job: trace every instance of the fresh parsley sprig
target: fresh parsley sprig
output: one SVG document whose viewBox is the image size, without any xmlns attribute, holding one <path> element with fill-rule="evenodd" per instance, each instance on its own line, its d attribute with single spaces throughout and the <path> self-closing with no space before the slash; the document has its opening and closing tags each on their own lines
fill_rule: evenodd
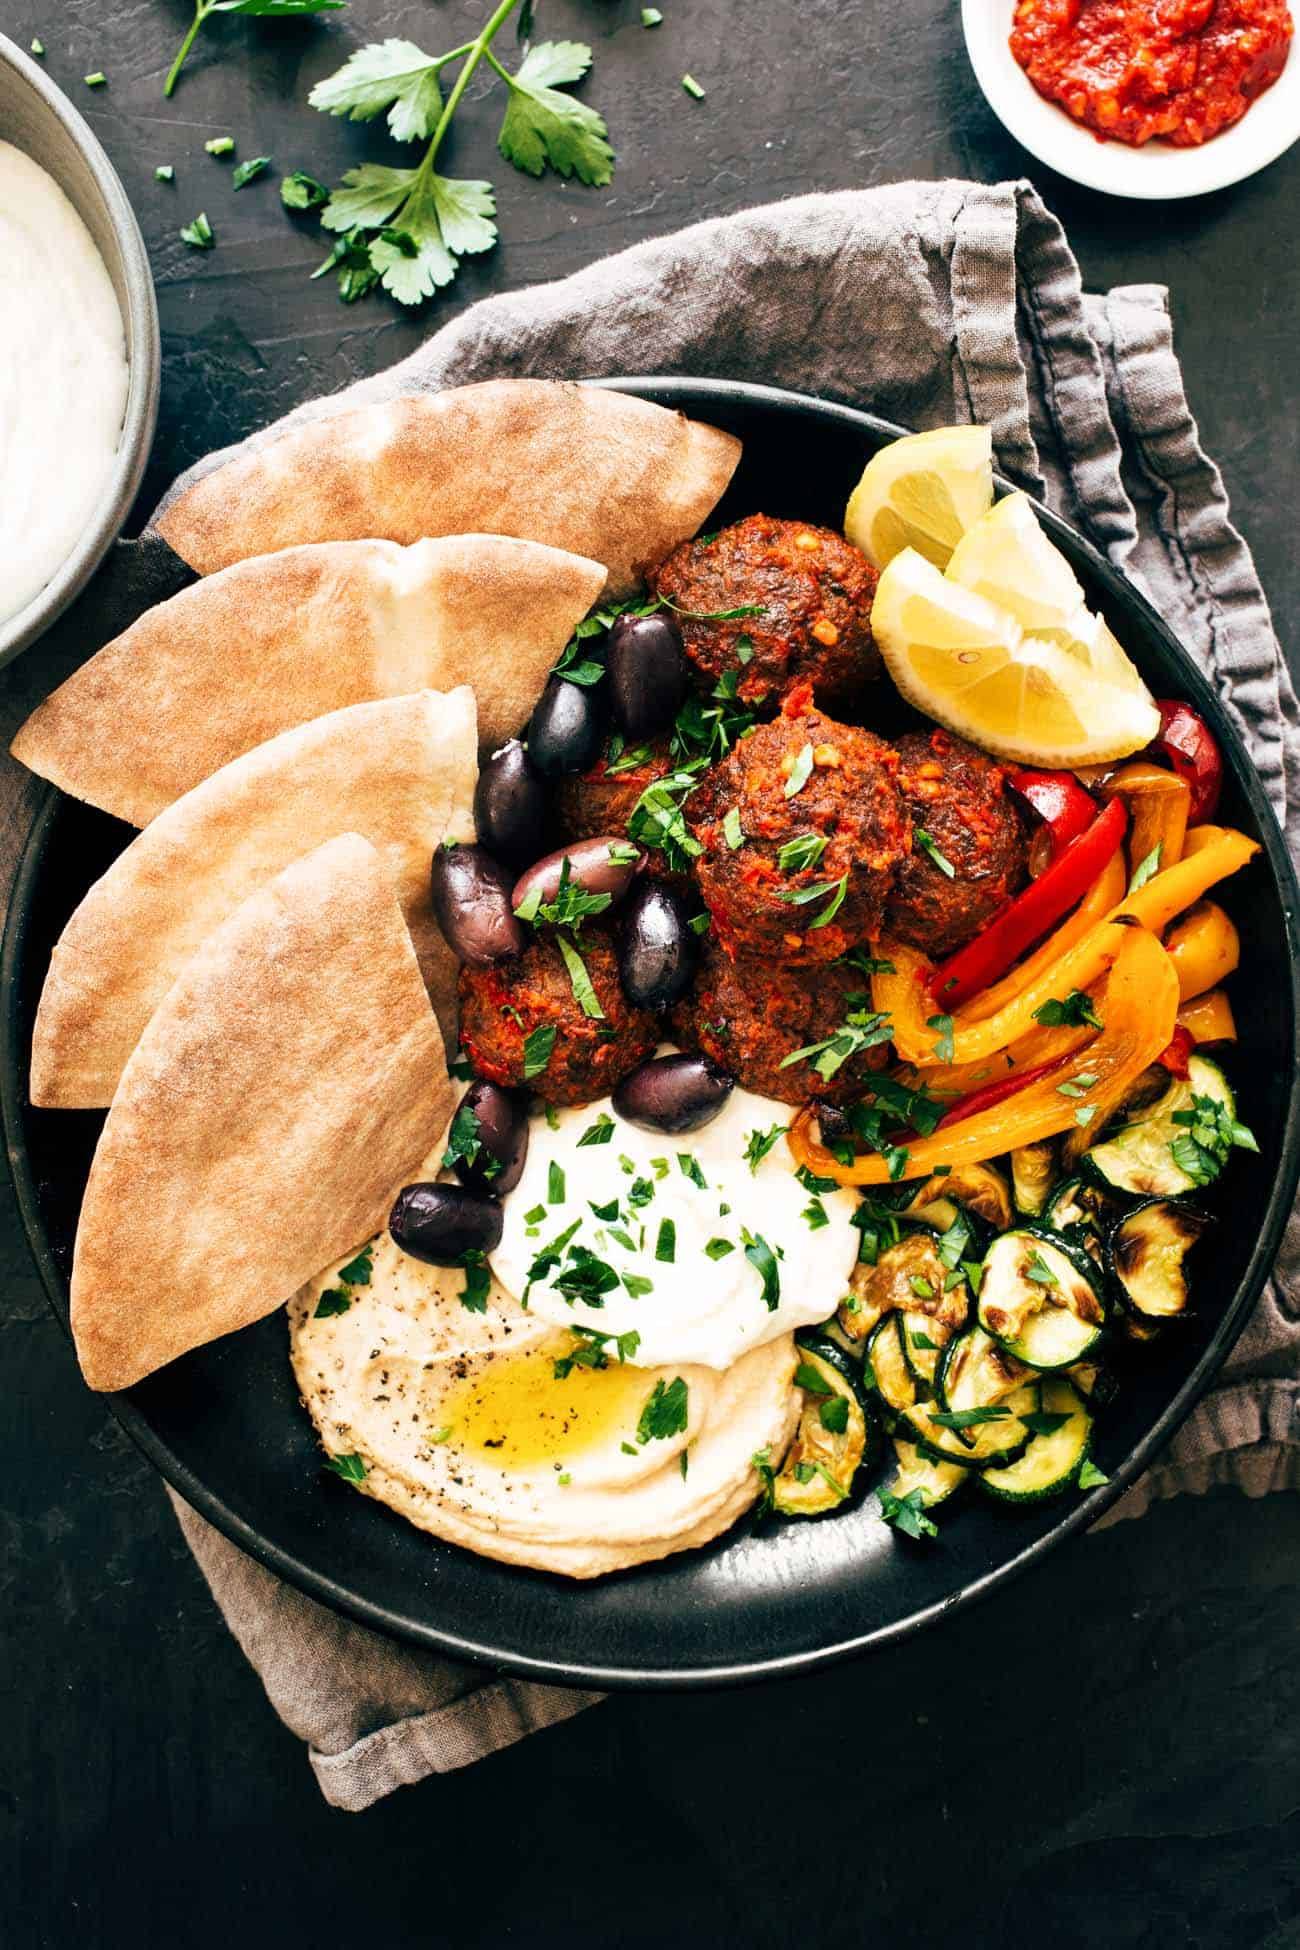
<svg viewBox="0 0 1300 1950">
<path fill-rule="evenodd" d="M 321 12 L 342 9 L 347 0 L 196 0 L 194 15 L 164 83 L 164 95 L 170 97 L 173 93 L 182 68 L 201 29 L 210 16 L 216 13 L 224 13 L 258 17 L 292 18 L 310 16 Z"/>
<path fill-rule="evenodd" d="M 338 270 L 341 295 L 350 302 L 378 284 L 405 305 L 416 305 L 453 281 L 463 257 L 491 249 L 498 237 L 493 184 L 483 179 L 454 179 L 438 173 L 435 162 L 470 80 L 483 63 L 507 86 L 507 103 L 497 142 L 501 156 L 523 172 L 539 178 L 547 168 L 597 188 L 611 182 L 614 162 L 605 123 L 596 110 L 563 90 L 582 79 L 591 65 L 591 48 L 573 40 L 531 46 L 515 72 L 504 67 L 492 45 L 522 0 L 500 0 L 475 38 L 440 55 L 430 55 L 410 41 L 394 37 L 358 49 L 341 69 L 313 87 L 308 101 L 321 112 L 363 122 L 386 115 L 389 131 L 398 141 L 426 141 L 425 155 L 413 169 L 369 162 L 347 172 L 321 213 L 321 222 L 338 240 L 320 271 Z M 217 5 L 288 9 L 286 0 L 214 0 Z M 441 73 L 458 62 L 460 66 L 444 100 Z"/>
</svg>

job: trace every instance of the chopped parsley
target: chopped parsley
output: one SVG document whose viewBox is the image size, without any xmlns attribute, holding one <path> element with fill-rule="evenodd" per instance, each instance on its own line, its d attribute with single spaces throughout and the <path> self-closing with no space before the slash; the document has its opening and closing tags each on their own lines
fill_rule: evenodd
<svg viewBox="0 0 1300 1950">
<path fill-rule="evenodd" d="M 164 183 L 172 183 L 174 179 L 174 168 L 171 164 L 155 166 L 154 175 L 156 181 Z"/>
<path fill-rule="evenodd" d="M 1068 1412 L 1053 1412 L 1040 1410 L 1023 1413 L 1019 1418 L 1032 1435 L 1049 1436 L 1064 1426 L 1070 1419 Z"/>
<path fill-rule="evenodd" d="M 776 1256 L 771 1247 L 761 1235 L 751 1233 L 742 1227 L 745 1257 L 761 1276 L 763 1301 L 769 1311 L 775 1311 L 779 1305 L 780 1293 L 780 1276 Z"/>
<path fill-rule="evenodd" d="M 786 889 L 778 891 L 778 899 L 790 905 L 803 906 L 827 897 L 826 906 L 809 925 L 809 931 L 819 929 L 829 924 L 842 906 L 847 894 L 848 876 L 847 872 L 836 881 L 815 883 L 799 889 Z"/>
<path fill-rule="evenodd" d="M 569 1246 L 567 1263 L 554 1276 L 551 1286 L 571 1303 L 580 1302 L 594 1308 L 604 1307 L 603 1296 L 620 1285 L 620 1278 L 614 1268 L 579 1242 Z"/>
<path fill-rule="evenodd" d="M 1063 1000 L 1051 997 L 1033 1013 L 1034 1020 L 1047 1027 L 1088 1025 L 1099 1029 L 1104 1026 L 1095 1011 L 1092 999 L 1086 992 L 1072 988 Z"/>
<path fill-rule="evenodd" d="M 234 168 L 231 181 L 233 189 L 239 190 L 268 170 L 272 158 L 266 156 L 259 156 L 242 161 Z"/>
<path fill-rule="evenodd" d="M 637 1298 L 642 1297 L 653 1290 L 653 1283 L 649 1278 L 626 1271 L 621 1276 L 624 1287 L 630 1297 Z"/>
<path fill-rule="evenodd" d="M 712 1261 L 716 1261 L 732 1253 L 735 1249 L 733 1242 L 721 1237 L 714 1237 L 708 1241 L 704 1249 L 706 1256 Z"/>
<path fill-rule="evenodd" d="M 589 1208 L 595 1217 L 605 1223 L 616 1222 L 620 1216 L 620 1202 L 615 1199 L 603 1204 L 598 1204 L 592 1201 L 588 1201 Z"/>
<path fill-rule="evenodd" d="M 1040 1285 L 1054 1287 L 1060 1284 L 1058 1277 L 1052 1270 L 1039 1252 L 1035 1250 L 1031 1254 L 1024 1271 L 1025 1277 L 1029 1280 Z"/>
<path fill-rule="evenodd" d="M 808 1393 L 818 1396 L 830 1396 L 834 1391 L 832 1384 L 826 1381 L 819 1369 L 808 1362 L 801 1361 L 797 1366 L 793 1377 L 794 1385 Z"/>
<path fill-rule="evenodd" d="M 634 1180 L 627 1193 L 629 1203 L 638 1208 L 643 1208 L 653 1200 L 655 1193 L 654 1185 L 652 1181 L 643 1177 L 639 1177 Z"/>
<path fill-rule="evenodd" d="M 326 187 L 304 172 L 296 171 L 282 178 L 280 186 L 280 197 L 285 208 L 297 211 L 305 211 L 318 208 L 328 201 L 330 193 Z"/>
<path fill-rule="evenodd" d="M 523 1047 L 523 1077 L 527 1080 L 544 1073 L 551 1059 L 556 1042 L 557 1028 L 553 1023 L 536 1027 L 526 1035 Z"/>
<path fill-rule="evenodd" d="M 814 1044 L 797 1049 L 783 1058 L 779 1067 L 783 1069 L 799 1062 L 808 1062 L 823 1080 L 831 1080 L 846 1062 L 872 1048 L 888 1042 L 892 1033 L 891 1016 L 862 1007 L 850 1007 L 841 1026 L 828 1037 Z M 848 1003 L 865 1002 L 868 998 L 851 993 L 845 998 Z"/>
<path fill-rule="evenodd" d="M 696 772 L 723 757 L 753 728 L 756 713 L 738 699 L 738 675 L 733 669 L 724 672 L 707 701 L 697 692 L 692 692 L 677 714 L 671 741 L 672 756 L 687 770 Z"/>
<path fill-rule="evenodd" d="M 218 158 L 233 153 L 235 146 L 234 138 L 227 135 L 206 140 L 204 144 L 205 151 L 211 156 Z"/>
<path fill-rule="evenodd" d="M 814 1196 L 800 1214 L 811 1230 L 818 1230 L 827 1227 L 830 1222 L 829 1216 L 820 1197 Z"/>
<path fill-rule="evenodd" d="M 368 1472 L 363 1458 L 357 1453 L 326 1456 L 324 1466 L 348 1482 L 359 1483 L 365 1480 Z"/>
<path fill-rule="evenodd" d="M 1253 1133 L 1235 1118 L 1228 1106 L 1215 1097 L 1193 1093 L 1191 1108 L 1174 1112 L 1171 1120 L 1183 1129 L 1170 1145 L 1171 1158 L 1195 1185 L 1205 1186 L 1215 1180 L 1226 1165 L 1230 1151 L 1234 1146 L 1258 1153 L 1259 1148 Z"/>
<path fill-rule="evenodd" d="M 914 1274 L 909 1277 L 909 1286 L 914 1296 L 923 1299 L 933 1299 L 935 1291 L 932 1282 L 924 1276 Z"/>
<path fill-rule="evenodd" d="M 354 1286 L 370 1284 L 373 1267 L 374 1244 L 370 1244 L 365 1247 L 350 1261 L 340 1269 L 337 1277 L 346 1284 Z"/>
<path fill-rule="evenodd" d="M 1089 1459 L 1085 1459 L 1077 1478 L 1078 1487 L 1084 1491 L 1103 1485 L 1111 1479 Z"/>
<path fill-rule="evenodd" d="M 683 767 L 649 784 L 642 793 L 628 820 L 628 836 L 640 845 L 662 852 L 666 866 L 673 872 L 684 872 L 702 851 L 701 844 L 688 829 L 683 809 L 685 797 L 699 784 L 699 770 Z"/>
<path fill-rule="evenodd" d="M 807 1166 L 801 1165 L 796 1169 L 795 1176 L 798 1182 L 811 1193 L 822 1194 L 839 1190 L 838 1180 L 813 1173 Z"/>
<path fill-rule="evenodd" d="M 1086 1128 L 1096 1115 L 1098 1106 L 1094 1105 L 1079 1105 L 1075 1111 L 1075 1121 L 1078 1126 Z"/>
<path fill-rule="evenodd" d="M 604 1020 L 605 1015 L 586 966 L 576 946 L 562 934 L 557 937 L 557 944 L 569 975 L 573 995 L 584 1015 L 591 1019 Z"/>
<path fill-rule="evenodd" d="M 353 1298 L 342 1286 L 323 1291 L 313 1316 L 317 1319 L 325 1319 L 343 1314 L 350 1310 Z"/>
<path fill-rule="evenodd" d="M 677 1162 L 681 1173 L 700 1190 L 708 1190 L 707 1182 L 698 1160 L 692 1153 L 677 1153 Z"/>
<path fill-rule="evenodd" d="M 743 1158 L 749 1166 L 751 1174 L 756 1173 L 758 1165 L 769 1155 L 786 1131 L 787 1126 L 779 1122 L 764 1131 L 756 1129 L 749 1131 Z"/>
<path fill-rule="evenodd" d="M 916 842 L 930 858 L 933 863 L 946 877 L 953 879 L 956 875 L 956 870 L 953 864 L 942 852 L 932 837 L 924 828 L 914 827 L 913 836 Z"/>
<path fill-rule="evenodd" d="M 460 1303 L 468 1312 L 485 1313 L 491 1284 L 491 1273 L 484 1253 L 478 1249 L 471 1249 L 462 1255 L 460 1263 L 465 1271 L 465 1284 L 459 1296 Z"/>
<path fill-rule="evenodd" d="M 940 1063 L 951 1064 L 954 1059 L 954 1025 L 951 1015 L 938 1014 L 927 1019 L 927 1026 L 935 1029 L 938 1033 L 938 1039 L 934 1047 L 934 1053 Z"/>
<path fill-rule="evenodd" d="M 607 1113 L 600 1113 L 594 1123 L 585 1129 L 578 1141 L 578 1148 L 594 1147 L 606 1144 L 611 1140 L 614 1129 L 614 1121 Z"/>
<path fill-rule="evenodd" d="M 640 1346 L 640 1335 L 635 1329 L 616 1334 L 584 1326 L 574 1326 L 569 1331 L 575 1336 L 575 1344 L 567 1355 L 556 1359 L 552 1367 L 556 1379 L 565 1380 L 575 1366 L 599 1370 L 608 1367 L 608 1349 L 611 1343 L 615 1346 L 619 1363 L 623 1364 L 634 1356 Z"/>
<path fill-rule="evenodd" d="M 822 1401 L 819 1406 L 819 1418 L 824 1428 L 831 1434 L 842 1434 L 847 1431 L 849 1407 L 848 1399 L 842 1395 L 836 1395 L 830 1399 Z"/>
<path fill-rule="evenodd" d="M 695 100 L 704 100 L 706 92 L 699 82 L 690 74 L 686 72 L 681 79 L 681 85 L 684 91 Z"/>
<path fill-rule="evenodd" d="M 670 1384 L 659 1378 L 642 1409 L 636 1430 L 637 1440 L 643 1445 L 649 1441 L 667 1439 L 685 1432 L 688 1424 L 688 1385 L 682 1377 L 676 1376 Z"/>
<path fill-rule="evenodd" d="M 882 1487 L 877 1494 L 881 1516 L 884 1522 L 916 1540 L 937 1537 L 938 1527 L 925 1511 L 923 1491 L 918 1486 L 901 1497 Z"/>
<path fill-rule="evenodd" d="M 839 957 L 835 965 L 845 965 L 869 977 L 878 974 L 896 974 L 896 966 L 891 960 L 874 956 L 860 948 L 852 948 Z"/>
<path fill-rule="evenodd" d="M 1129 894 L 1136 892 L 1150 881 L 1160 869 L 1163 842 L 1158 842 L 1154 847 L 1135 868 L 1128 889 Z"/>
<path fill-rule="evenodd" d="M 723 822 L 723 834 L 729 848 L 734 851 L 739 849 L 744 843 L 745 836 L 742 827 L 739 809 L 733 806 L 727 813 Z"/>
<path fill-rule="evenodd" d="M 459 1161 L 471 1167 L 481 1163 L 483 1177 L 490 1179 L 499 1175 L 502 1169 L 502 1162 L 486 1150 L 482 1141 L 480 1120 L 469 1101 L 462 1100 L 453 1118 L 448 1135 L 448 1142 L 442 1158 L 443 1169 L 453 1169 Z"/>
<path fill-rule="evenodd" d="M 761 1489 L 757 1507 L 760 1514 L 771 1510 L 774 1498 L 775 1472 L 771 1462 L 770 1450 L 766 1447 L 754 1453 L 751 1458 L 751 1464 L 760 1478 Z"/>
<path fill-rule="evenodd" d="M 566 1197 L 566 1177 L 563 1169 L 554 1159 L 548 1163 L 547 1188 L 547 1202 L 552 1205 L 563 1203 Z"/>
<path fill-rule="evenodd" d="M 612 905 L 613 897 L 609 892 L 589 892 L 572 874 L 570 857 L 566 854 L 561 863 L 559 881 L 554 895 L 549 901 L 543 899 L 541 884 L 536 882 L 514 911 L 517 918 L 531 925 L 544 924 L 580 932 L 585 919 L 604 912 Z M 628 864 L 620 859 L 614 864 Z"/>
<path fill-rule="evenodd" d="M 783 844 L 778 851 L 777 862 L 780 871 L 791 874 L 816 867 L 828 843 L 827 837 L 812 832 L 795 837 Z"/>
<path fill-rule="evenodd" d="M 205 212 L 200 212 L 194 220 L 180 229 L 179 234 L 182 241 L 191 248 L 207 251 L 215 246 L 215 235 Z"/>
<path fill-rule="evenodd" d="M 952 1411 L 931 1410 L 929 1419 L 939 1426 L 958 1432 L 992 1422 L 1008 1418 L 1011 1411 L 1007 1406 L 999 1404 Z"/>
<path fill-rule="evenodd" d="M 788 799 L 797 795 L 807 783 L 813 770 L 814 755 L 812 743 L 805 743 L 794 759 L 784 787 L 784 796 Z"/>
<path fill-rule="evenodd" d="M 526 1225 L 531 1226 L 539 1225 L 548 1215 L 545 1205 L 538 1204 L 532 1208 L 524 1215 Z"/>
<path fill-rule="evenodd" d="M 1057 1093 L 1072 1098 L 1082 1097 L 1098 1080 L 1096 1074 L 1081 1072 L 1055 1086 Z"/>
<path fill-rule="evenodd" d="M 676 1246 L 676 1228 L 674 1219 L 666 1217 L 659 1222 L 654 1255 L 656 1261 L 663 1263 L 671 1263 L 675 1262 Z"/>
</svg>

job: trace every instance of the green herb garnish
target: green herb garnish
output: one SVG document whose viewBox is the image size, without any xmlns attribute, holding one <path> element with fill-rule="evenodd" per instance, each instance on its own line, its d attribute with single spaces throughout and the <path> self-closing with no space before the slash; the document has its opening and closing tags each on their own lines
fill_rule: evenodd
<svg viewBox="0 0 1300 1950">
<path fill-rule="evenodd" d="M 880 1511 L 883 1521 L 916 1540 L 937 1537 L 939 1528 L 926 1513 L 922 1491 L 918 1486 L 901 1498 L 883 1487 L 877 1492 Z"/>
<path fill-rule="evenodd" d="M 326 1456 L 324 1466 L 348 1482 L 359 1483 L 365 1480 L 368 1472 L 363 1458 L 357 1452 L 348 1454 L 332 1455 Z"/>
<path fill-rule="evenodd" d="M 1033 1013 L 1034 1020 L 1047 1027 L 1088 1025 L 1099 1029 L 1104 1026 L 1095 1011 L 1092 999 L 1087 993 L 1078 989 L 1071 989 L 1064 1000 L 1050 998 Z"/>
<path fill-rule="evenodd" d="M 657 1381 L 641 1412 L 636 1431 L 637 1439 L 642 1445 L 653 1440 L 668 1439 L 685 1431 L 688 1424 L 688 1387 L 684 1379 L 679 1376 L 666 1385 L 662 1377 Z"/>
<path fill-rule="evenodd" d="M 271 158 L 267 156 L 258 156 L 238 163 L 232 173 L 232 187 L 235 191 L 241 189 L 264 173 L 270 166 Z"/>
<path fill-rule="evenodd" d="M 556 1025 L 551 1024 L 538 1026 L 529 1032 L 525 1038 L 523 1048 L 523 1077 L 528 1080 L 543 1073 L 550 1062 L 554 1049 L 557 1033 Z"/>
<path fill-rule="evenodd" d="M 182 241 L 192 248 L 202 250 L 214 248 L 215 236 L 205 212 L 200 212 L 194 220 L 181 228 L 179 234 Z"/>
<path fill-rule="evenodd" d="M 794 759 L 791 770 L 784 787 L 784 796 L 788 799 L 797 795 L 807 783 L 812 773 L 814 758 L 812 743 L 805 743 Z"/>
<path fill-rule="evenodd" d="M 956 870 L 953 864 L 942 852 L 932 837 L 924 828 L 914 827 L 913 832 L 914 840 L 926 853 L 938 869 L 948 878 L 955 878 Z"/>
<path fill-rule="evenodd" d="M 593 1124 L 585 1129 L 578 1141 L 577 1149 L 605 1145 L 611 1140 L 614 1129 L 614 1121 L 607 1113 L 600 1113 Z"/>
</svg>

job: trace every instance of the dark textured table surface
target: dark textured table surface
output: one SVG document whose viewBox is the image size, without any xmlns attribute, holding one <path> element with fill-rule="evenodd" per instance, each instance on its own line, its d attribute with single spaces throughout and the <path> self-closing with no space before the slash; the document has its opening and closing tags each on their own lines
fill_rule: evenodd
<svg viewBox="0 0 1300 1950">
<path fill-rule="evenodd" d="M 1289 1950 L 1300 1943 L 1300 1509 L 1294 1500 L 1185 1502 L 1067 1548 L 1027 1581 L 911 1645 L 814 1678 L 744 1693 L 615 1701 L 465 1773 L 408 1790 L 359 1820 L 331 1813 L 214 1612 L 151 1473 L 84 1389 L 31 1271 L 6 1184 L 0 1191 L 0 1350 L 8 1407 L 0 1422 L 0 1934 L 5 1949 L 336 1942 L 343 1945 L 647 1944 L 1004 1946 L 1013 1934 L 1073 1950 Z M 483 294 L 557 276 L 633 241 L 771 197 L 917 175 L 1032 176 L 1066 223 L 1090 284 L 1167 282 L 1193 404 L 1256 554 L 1291 654 L 1299 595 L 1294 434 L 1300 149 L 1237 190 L 1166 209 L 1104 201 L 1039 170 L 1003 133 L 979 97 L 960 47 L 956 2 L 663 0 L 664 26 L 646 33 L 632 0 L 543 1 L 538 33 L 591 41 L 596 69 L 586 91 L 608 117 L 620 164 L 610 190 L 523 180 L 495 156 L 495 122 L 476 82 L 457 125 L 450 167 L 497 182 L 503 241 L 420 318 L 373 300 L 350 310 L 309 273 L 322 254 L 314 226 L 281 211 L 274 183 L 294 167 L 328 180 L 385 141 L 311 112 L 305 91 L 360 42 L 402 33 L 433 49 L 461 41 L 487 13 L 483 0 L 397 5 L 361 0 L 321 25 L 214 18 L 170 102 L 160 86 L 187 14 L 181 0 L 9 0 L 3 31 L 45 42 L 47 69 L 87 111 L 137 206 L 154 263 L 165 351 L 162 413 L 146 501 L 185 463 L 313 394 L 393 362 L 441 319 Z M 237 195 L 202 142 L 225 133 L 276 169 Z M 202 207 L 219 242 L 200 257 L 176 233 Z M 688 70 L 708 91 L 695 103 L 679 87 Z"/>
</svg>

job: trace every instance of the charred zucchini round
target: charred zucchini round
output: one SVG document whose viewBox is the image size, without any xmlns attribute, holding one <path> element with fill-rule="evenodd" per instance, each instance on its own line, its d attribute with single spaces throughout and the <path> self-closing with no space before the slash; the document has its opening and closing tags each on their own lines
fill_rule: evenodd
<svg viewBox="0 0 1300 1950">
<path fill-rule="evenodd" d="M 1090 1256 L 1080 1245 L 1042 1225 L 1026 1225 L 998 1236 L 986 1254 L 981 1282 L 978 1315 L 981 1326 L 1008 1352 L 1037 1370 L 1060 1370 L 1084 1358 L 1099 1340 L 1106 1321 L 1102 1276 Z"/>
<path fill-rule="evenodd" d="M 962 1466 L 980 1468 L 1011 1459 L 1029 1440 L 1029 1432 L 1020 1419 L 1021 1409 L 1032 1409 L 1035 1397 L 1027 1380 L 1028 1370 L 1006 1355 L 980 1327 L 974 1325 L 955 1337 L 941 1355 L 936 1378 L 937 1402 L 917 1402 L 906 1417 L 907 1428 L 933 1456 Z"/>
<path fill-rule="evenodd" d="M 1033 1432 L 1027 1446 L 1013 1462 L 980 1472 L 980 1488 L 1000 1502 L 1018 1504 L 1038 1503 L 1059 1494 L 1075 1483 L 1092 1446 L 1092 1418 L 1079 1395 L 1063 1376 L 1046 1376 L 1038 1386 L 1039 1403 L 1029 1422 Z"/>
<path fill-rule="evenodd" d="M 900 1500 L 919 1489 L 923 1507 L 928 1508 L 945 1501 L 968 1480 L 968 1467 L 932 1456 L 913 1440 L 897 1435 L 891 1439 L 896 1459 L 896 1470 L 887 1487 Z"/>
<path fill-rule="evenodd" d="M 1187 1256 L 1210 1225 L 1209 1216 L 1178 1200 L 1154 1197 L 1133 1208 L 1111 1231 L 1106 1254 L 1116 1292 L 1125 1308 L 1141 1321 L 1158 1321 L 1182 1315 L 1188 1306 Z"/>
<path fill-rule="evenodd" d="M 795 1434 L 783 1463 L 772 1484 L 772 1507 L 785 1517 L 818 1517 L 841 1507 L 852 1496 L 859 1471 L 869 1471 L 878 1457 L 881 1439 L 880 1425 L 871 1409 L 855 1363 L 839 1346 L 824 1335 L 805 1334 L 797 1337 L 795 1382 L 804 1400 Z"/>
<path fill-rule="evenodd" d="M 1221 1133 L 1235 1129 L 1235 1097 L 1219 1065 L 1202 1056 L 1192 1055 L 1186 1079 L 1172 1078 L 1157 1100 L 1132 1114 L 1107 1138 L 1085 1151 L 1080 1161 L 1080 1172 L 1105 1189 L 1134 1196 L 1179 1197 L 1219 1176 L 1234 1138 Z M 1220 1126 L 1212 1148 L 1194 1143 L 1190 1122 L 1198 1105 L 1207 1107 Z"/>
<path fill-rule="evenodd" d="M 864 1385 L 877 1395 L 893 1415 L 906 1415 L 918 1400 L 918 1381 L 905 1356 L 902 1341 L 901 1315 L 890 1312 L 878 1323 L 867 1342 L 862 1373 Z"/>
</svg>

